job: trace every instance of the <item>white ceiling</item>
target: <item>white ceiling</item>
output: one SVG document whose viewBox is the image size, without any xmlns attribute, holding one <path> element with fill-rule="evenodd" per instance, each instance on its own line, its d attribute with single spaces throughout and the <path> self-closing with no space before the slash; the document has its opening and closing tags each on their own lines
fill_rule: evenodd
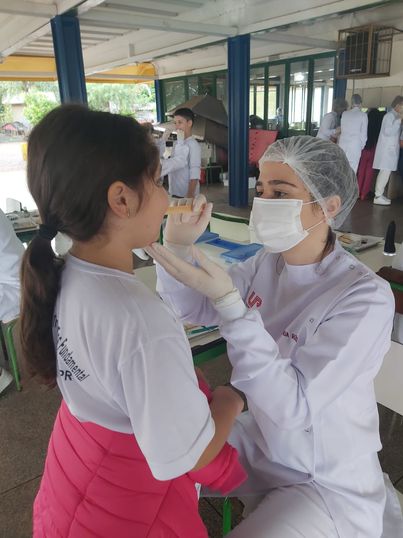
<svg viewBox="0 0 403 538">
<path fill-rule="evenodd" d="M 263 0 L 105 0 L 88 0 L 81 2 L 74 0 L 61 0 L 54 2 L 47 0 L 0 0 L 0 55 L 4 57 L 14 54 L 54 56 L 49 20 L 56 15 L 75 10 L 80 21 L 85 70 L 87 75 L 101 72 L 116 67 L 147 61 L 154 62 L 160 78 L 226 68 L 226 41 L 228 37 L 248 33 L 252 34 L 251 54 L 252 62 L 331 50 L 335 49 L 338 30 L 373 22 L 403 29 L 403 1 L 386 0 L 380 5 L 379 0 Z"/>
</svg>

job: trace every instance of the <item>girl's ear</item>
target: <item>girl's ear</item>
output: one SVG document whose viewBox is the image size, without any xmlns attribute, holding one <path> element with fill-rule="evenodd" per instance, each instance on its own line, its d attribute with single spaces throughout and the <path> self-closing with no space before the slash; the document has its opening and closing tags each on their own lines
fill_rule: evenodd
<svg viewBox="0 0 403 538">
<path fill-rule="evenodd" d="M 120 218 L 126 219 L 132 216 L 134 216 L 137 211 L 139 201 L 136 193 L 121 181 L 116 181 L 108 187 L 107 198 L 109 207 L 114 214 Z"/>
<path fill-rule="evenodd" d="M 341 206 L 341 200 L 340 196 L 336 195 L 334 195 L 326 199 L 326 209 L 327 215 L 329 218 L 333 218 L 339 213 Z"/>
</svg>

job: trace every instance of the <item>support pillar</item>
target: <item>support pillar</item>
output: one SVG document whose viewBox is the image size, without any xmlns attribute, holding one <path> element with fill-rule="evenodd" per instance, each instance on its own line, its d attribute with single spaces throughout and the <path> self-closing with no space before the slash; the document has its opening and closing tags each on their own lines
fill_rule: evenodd
<svg viewBox="0 0 403 538">
<path fill-rule="evenodd" d="M 72 15 L 58 15 L 51 20 L 51 24 L 55 57 L 56 62 L 59 90 L 62 104 L 71 102 L 87 104 L 87 97 L 84 70 L 79 21 L 77 17 Z"/>
<path fill-rule="evenodd" d="M 162 87 L 163 84 L 161 80 L 156 80 L 154 81 L 155 91 L 156 105 L 157 119 L 158 123 L 162 123 L 164 120 L 163 96 L 162 93 L 163 88 Z"/>
<path fill-rule="evenodd" d="M 228 98 L 229 122 L 228 126 L 229 170 L 229 205 L 235 207 L 244 207 L 248 205 L 248 163 L 249 141 L 249 97 L 250 75 L 250 34 L 228 38 Z"/>
</svg>

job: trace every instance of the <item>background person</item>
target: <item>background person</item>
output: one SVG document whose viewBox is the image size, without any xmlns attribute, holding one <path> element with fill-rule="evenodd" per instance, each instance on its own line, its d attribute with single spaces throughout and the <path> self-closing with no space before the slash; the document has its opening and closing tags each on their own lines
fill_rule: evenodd
<svg viewBox="0 0 403 538">
<path fill-rule="evenodd" d="M 22 257 L 24 252 L 24 248 L 21 242 L 16 235 L 11 223 L 5 214 L 0 209 L 0 320 L 4 325 L 18 317 L 20 309 L 20 280 L 19 276 Z M 13 378 L 8 371 L 0 367 L 0 393 L 10 384 Z"/>
<path fill-rule="evenodd" d="M 384 116 L 375 152 L 373 167 L 379 170 L 375 187 L 375 195 L 373 203 L 377 205 L 391 205 L 391 200 L 383 195 L 390 176 L 391 172 L 397 170 L 400 150 L 400 141 L 401 127 L 403 115 L 403 96 L 396 96 L 391 105 L 391 110 Z"/>
<path fill-rule="evenodd" d="M 375 150 L 379 135 L 383 118 L 386 113 L 374 108 L 367 111 L 368 118 L 367 141 L 362 153 L 357 173 L 357 177 L 360 199 L 363 200 L 368 196 L 372 188 L 374 175 L 373 164 Z"/>
<path fill-rule="evenodd" d="M 149 250 L 158 263 L 158 291 L 185 321 L 207 324 L 219 324 L 221 333 L 227 342 L 228 357 L 233 367 L 231 383 L 247 396 L 248 412 L 238 417 L 230 440 L 237 447 L 250 478 L 234 494 L 244 495 L 261 494 L 260 504 L 229 536 L 233 538 L 310 538 L 314 536 L 328 538 L 379 538 L 382 533 L 386 491 L 377 453 L 381 447 L 373 381 L 389 348 L 394 311 L 394 299 L 388 284 L 340 246 L 331 228 L 340 226 L 355 203 L 358 192 L 356 178 L 342 150 L 335 144 L 307 136 L 278 140 L 267 149 L 260 162 L 259 197 L 254 199 L 251 216 L 255 236 L 265 246 L 254 257 L 225 271 L 191 245 L 204 230 L 209 219 L 209 206 L 196 224 L 172 221 L 166 229 L 165 246 L 155 244 Z"/>
<path fill-rule="evenodd" d="M 360 94 L 353 94 L 351 102 L 351 109 L 344 112 L 341 117 L 340 132 L 338 143 L 345 153 L 351 167 L 356 174 L 357 172 L 362 150 L 364 149 L 367 139 L 368 118 L 366 114 L 361 110 L 362 106 L 362 100 Z"/>
<path fill-rule="evenodd" d="M 348 108 L 348 102 L 343 98 L 337 98 L 333 100 L 332 111 L 324 115 L 320 124 L 318 132 L 316 136 L 321 139 L 326 140 L 330 140 L 336 142 L 338 136 L 340 132 L 340 122 L 342 113 Z"/>
<path fill-rule="evenodd" d="M 176 109 L 174 116 L 174 123 L 176 131 L 182 131 L 185 145 L 189 150 L 187 164 L 183 168 L 177 169 L 168 174 L 169 194 L 176 197 L 182 197 L 193 198 L 199 193 L 200 189 L 201 152 L 200 145 L 192 135 L 192 130 L 194 119 L 194 113 L 188 108 Z M 177 144 L 175 144 L 170 158 L 175 158 Z"/>
</svg>

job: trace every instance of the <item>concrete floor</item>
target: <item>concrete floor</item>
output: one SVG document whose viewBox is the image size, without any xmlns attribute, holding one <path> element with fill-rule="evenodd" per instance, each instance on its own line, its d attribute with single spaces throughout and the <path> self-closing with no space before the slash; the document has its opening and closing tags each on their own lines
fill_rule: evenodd
<svg viewBox="0 0 403 538">
<path fill-rule="evenodd" d="M 17 393 L 13 384 L 0 397 L 1 432 L 0 443 L 0 538 L 29 538 L 31 534 L 31 518 L 32 504 L 41 476 L 48 441 L 55 415 L 60 402 L 60 396 L 57 389 L 50 390 L 40 386 L 32 379 L 23 380 L 23 392 Z M 350 217 L 343 227 L 345 231 L 383 236 L 389 221 L 395 219 L 397 230 L 397 240 L 403 241 L 403 200 L 399 199 L 389 207 L 374 206 L 369 202 L 358 201 Z M 380 456 L 382 466 L 403 493 L 403 418 L 381 407 L 380 411 L 381 427 L 381 434 L 384 446 Z M 201 514 L 208 528 L 210 538 L 217 538 L 221 536 L 221 500 L 203 499 L 200 503 Z M 241 216 L 249 216 L 249 209 L 236 209 L 228 207 L 228 190 L 217 184 L 202 188 L 214 203 L 214 210 Z M 226 357 L 222 356 L 218 359 L 206 364 L 202 368 L 213 386 L 224 383 L 230 378 L 230 368 Z M 234 522 L 239 521 L 241 507 L 240 503 L 234 502 Z"/>
</svg>

